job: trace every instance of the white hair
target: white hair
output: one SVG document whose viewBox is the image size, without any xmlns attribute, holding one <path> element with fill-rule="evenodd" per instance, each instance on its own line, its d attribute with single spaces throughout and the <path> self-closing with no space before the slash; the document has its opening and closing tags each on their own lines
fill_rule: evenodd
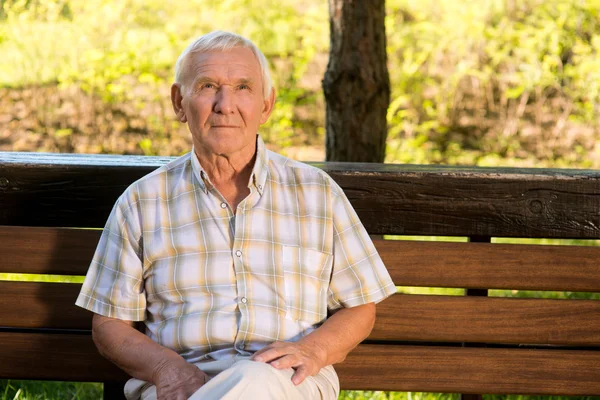
<svg viewBox="0 0 600 400">
<path fill-rule="evenodd" d="M 217 30 L 200 37 L 191 42 L 183 51 L 178 58 L 175 67 L 175 82 L 183 85 L 183 79 L 187 66 L 187 62 L 190 54 L 210 52 L 211 51 L 227 51 L 235 47 L 244 47 L 250 49 L 255 56 L 260 65 L 263 84 L 263 96 L 266 100 L 271 93 L 273 85 L 269 69 L 268 61 L 264 55 L 253 42 L 239 35 L 234 33 Z"/>
</svg>

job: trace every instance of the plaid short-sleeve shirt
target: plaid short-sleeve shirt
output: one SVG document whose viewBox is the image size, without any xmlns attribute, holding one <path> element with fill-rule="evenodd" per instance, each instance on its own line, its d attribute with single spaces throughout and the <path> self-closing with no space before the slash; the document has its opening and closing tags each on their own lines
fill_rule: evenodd
<svg viewBox="0 0 600 400">
<path fill-rule="evenodd" d="M 145 322 L 147 335 L 160 344 L 176 351 L 191 363 L 210 357 L 217 359 L 234 353 L 249 354 L 276 340 L 294 341 L 316 329 L 327 317 L 326 311 L 380 301 L 397 291 L 391 279 L 362 224 L 339 186 L 323 171 L 268 151 L 258 136 L 256 160 L 249 183 L 250 195 L 240 203 L 235 215 L 202 169 L 193 151 L 160 168 L 132 184 L 117 201 L 108 220 L 76 304 L 101 315 L 125 320 Z"/>
</svg>

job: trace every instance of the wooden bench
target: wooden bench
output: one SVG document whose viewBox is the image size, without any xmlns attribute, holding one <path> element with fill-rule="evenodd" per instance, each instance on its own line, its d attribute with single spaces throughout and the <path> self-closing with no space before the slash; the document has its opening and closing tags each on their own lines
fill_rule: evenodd
<svg viewBox="0 0 600 400">
<path fill-rule="evenodd" d="M 423 241 L 379 240 L 375 242 L 397 286 L 463 288 L 464 295 L 396 295 L 379 305 L 377 323 L 370 337 L 337 368 L 344 389 L 463 393 L 465 398 L 481 393 L 518 394 L 600 395 L 600 297 L 585 299 L 504 298 L 491 296 L 488 289 L 584 292 L 600 292 L 600 247 L 490 243 L 492 237 L 579 239 L 600 239 L 600 171 L 591 171 L 325 163 L 315 165 L 325 170 L 343 187 L 369 232 L 375 235 L 467 236 L 471 242 L 457 243 Z M 170 160 L 156 157 L 64 155 L 13 153 L 0 153 L 0 273 L 84 275 L 113 202 L 131 182 Z M 91 314 L 73 306 L 80 284 L 0 281 L 0 378 L 105 382 L 105 399 L 119 398 L 125 374 L 98 355 L 90 337 Z"/>
</svg>

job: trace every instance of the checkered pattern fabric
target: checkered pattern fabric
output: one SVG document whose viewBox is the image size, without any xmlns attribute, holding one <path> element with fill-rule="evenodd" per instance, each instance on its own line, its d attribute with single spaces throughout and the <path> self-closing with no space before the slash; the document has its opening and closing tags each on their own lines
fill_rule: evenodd
<svg viewBox="0 0 600 400">
<path fill-rule="evenodd" d="M 193 152 L 184 155 L 132 184 L 117 201 L 108 220 L 76 304 L 101 315 L 126 320 L 145 322 L 147 335 L 160 344 L 176 351 L 189 361 L 194 362 L 210 357 L 216 359 L 235 353 L 249 354 L 276 340 L 294 341 L 309 333 L 326 319 L 328 310 L 380 301 L 397 291 L 362 224 L 339 186 L 323 171 L 268 151 L 258 136 L 256 160 L 249 183 L 250 195 L 240 203 L 235 213 L 211 183 Z"/>
</svg>

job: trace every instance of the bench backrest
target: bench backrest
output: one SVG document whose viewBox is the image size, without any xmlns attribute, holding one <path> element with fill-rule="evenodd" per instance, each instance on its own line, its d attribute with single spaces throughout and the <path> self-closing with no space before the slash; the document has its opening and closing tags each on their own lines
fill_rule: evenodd
<svg viewBox="0 0 600 400">
<path fill-rule="evenodd" d="M 471 242 L 457 243 L 376 239 L 376 244 L 397 286 L 465 288 L 464 296 L 398 294 L 380 304 L 376 326 L 370 337 L 337 367 L 343 388 L 409 391 L 583 395 L 600 394 L 600 295 L 590 295 L 588 299 L 505 298 L 488 296 L 490 289 L 600 293 L 600 247 L 488 243 L 492 237 L 579 239 L 600 239 L 600 172 L 576 170 L 535 170 L 332 163 L 319 164 L 342 186 L 370 234 L 379 235 L 459 236 L 469 238 Z M 166 162 L 167 158 L 0 153 L 0 272 L 81 276 L 85 273 L 104 224 L 115 200 L 130 183 Z M 91 314 L 72 305 L 80 286 L 76 283 L 57 283 L 0 281 L 0 359 L 0 377 L 8 378 L 101 381 L 121 381 L 127 377 L 97 354 L 89 336 Z"/>
</svg>

